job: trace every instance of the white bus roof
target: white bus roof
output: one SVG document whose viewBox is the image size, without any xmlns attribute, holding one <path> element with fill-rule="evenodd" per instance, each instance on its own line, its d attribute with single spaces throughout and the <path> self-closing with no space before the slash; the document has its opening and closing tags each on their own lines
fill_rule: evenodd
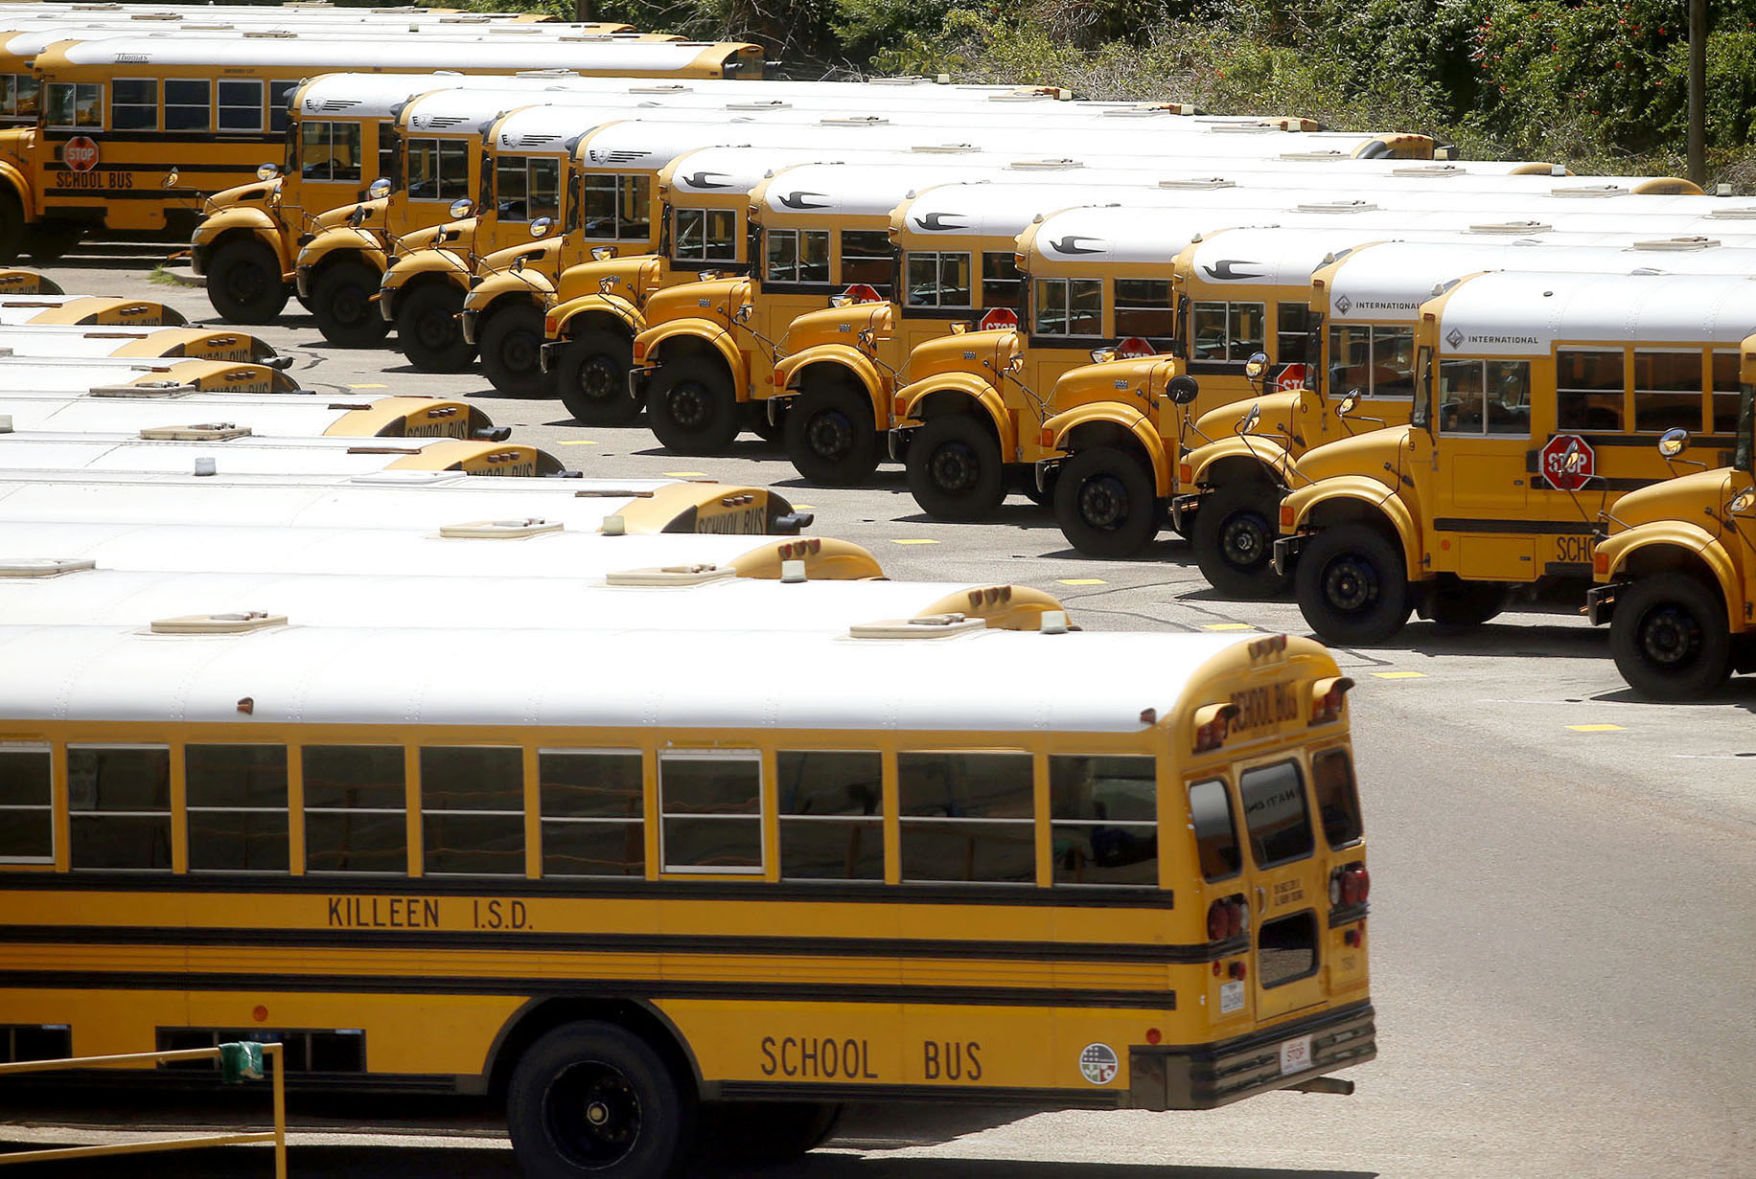
<svg viewBox="0 0 1756 1179">
<path fill-rule="evenodd" d="M 1444 242 L 1392 241 L 1362 245 L 1340 258 L 1329 279 L 1328 312 L 1338 324 L 1349 318 L 1377 321 L 1414 321 L 1423 302 L 1434 294 L 1436 287 L 1467 275 L 1489 270 L 1544 271 L 1552 273 L 1625 274 L 1638 270 L 1670 274 L 1756 276 L 1756 247 L 1715 247 L 1695 249 L 1642 248 L 1632 235 L 1624 246 L 1566 244 L 1564 240 L 1552 243 L 1457 241 Z"/>
<path fill-rule="evenodd" d="M 252 438 L 302 439 L 317 436 L 376 438 L 376 432 L 362 433 L 368 426 L 400 432 L 409 414 L 418 414 L 430 399 L 389 402 L 280 394 L 190 393 L 164 397 L 24 396 L 9 390 L 0 390 L 0 415 L 9 416 L 15 431 L 100 435 L 193 426 L 198 423 L 222 423 L 248 430 Z M 445 402 L 457 415 L 466 412 L 462 402 Z M 431 399 L 430 408 L 440 408 L 439 399 Z M 381 405 L 381 412 L 373 413 L 374 404 Z"/>
<path fill-rule="evenodd" d="M 254 724 L 498 725 L 525 728 L 600 725 L 637 729 L 858 730 L 1019 733 L 1021 739 L 1047 732 L 1141 733 L 1147 708 L 1166 719 L 1208 699 L 1183 700 L 1201 686 L 1207 664 L 1254 641 L 1252 636 L 1114 633 L 1050 635 L 980 630 L 932 641 L 725 632 L 310 628 L 293 625 L 227 637 L 154 635 L 144 627 L 0 627 L 0 713 L 8 722 L 61 719 L 240 724 L 239 699 L 252 699 Z M 520 659 L 516 674 L 460 675 L 461 669 L 502 667 L 509 652 L 541 652 L 541 659 Z M 1293 637 L 1287 651 L 1334 667 L 1317 643 Z M 1079 692 L 1044 692 L 1043 684 L 1080 682 Z M 615 668 L 614 675 L 579 674 L 589 667 Z M 801 669 L 828 667 L 834 676 L 801 674 Z"/>
<path fill-rule="evenodd" d="M 0 520 L 235 524 L 257 526 L 429 530 L 470 521 L 537 520 L 585 531 L 599 531 L 610 516 L 620 517 L 627 532 L 720 530 L 748 534 L 766 533 L 768 518 L 792 510 L 784 497 L 767 489 L 720 483 L 638 479 L 620 480 L 472 476 L 455 472 L 397 470 L 364 475 L 253 475 L 229 473 L 223 463 L 217 475 L 99 471 L 14 470 L 0 463 Z"/>
<path fill-rule="evenodd" d="M 1735 347 L 1756 331 L 1756 277 L 1666 274 L 1589 274 L 1538 272 L 1494 272 L 1467 278 L 1451 290 L 1443 305 L 1438 326 L 1440 353 L 1547 356 L 1556 340 L 1570 344 L 1597 342 L 1618 346 L 1630 343 L 1726 344 Z"/>
<path fill-rule="evenodd" d="M 187 319 L 174 309 L 155 300 L 138 300 L 81 294 L 20 294 L 0 296 L 0 326 L 24 326 L 50 313 L 82 304 L 89 304 L 92 314 L 100 313 L 112 305 L 121 306 L 136 304 L 148 308 L 156 308 L 155 317 L 164 321 L 151 326 L 180 326 L 187 323 Z"/>
<path fill-rule="evenodd" d="M 422 36 L 416 41 L 306 38 L 295 35 L 287 38 L 131 37 L 98 38 L 67 45 L 61 52 L 70 66 L 124 63 L 152 67 L 249 65 L 266 69 L 281 67 L 315 70 L 387 68 L 457 68 L 508 72 L 546 68 L 633 71 L 678 71 L 694 65 L 712 43 L 599 40 L 519 44 Z"/>
<path fill-rule="evenodd" d="M 94 389 L 124 385 L 165 384 L 177 385 L 184 381 L 184 375 L 199 370 L 201 375 L 209 374 L 213 362 L 184 358 L 146 359 L 101 357 L 86 358 L 66 364 L 46 363 L 43 358 L 0 358 L 0 400 L 32 395 L 65 397 L 90 393 Z M 278 371 L 274 371 L 276 388 L 268 391 L 280 397 L 295 392 L 293 379 Z M 249 361 L 221 363 L 239 365 L 252 379 L 261 375 Z"/>
<path fill-rule="evenodd" d="M 50 565 L 64 571 L 48 577 L 0 576 L 0 614 L 10 625 L 141 626 L 163 618 L 244 611 L 283 616 L 303 627 L 434 627 L 461 602 L 518 604 L 500 628 L 511 630 L 736 630 L 846 634 L 850 625 L 961 615 L 1014 629 L 1037 630 L 1044 610 L 1065 612 L 1053 596 L 1020 587 L 961 582 L 827 581 L 788 583 L 730 576 L 660 586 L 625 584 L 626 570 L 613 570 L 611 577 L 531 578 L 500 574 L 486 562 L 471 573 L 450 576 L 146 571 Z M 0 525 L 0 568 L 42 568 L 34 551 L 20 561 Z"/>
<path fill-rule="evenodd" d="M 274 349 L 248 333 L 225 327 L 143 327 L 68 325 L 0 325 L 0 357 L 85 360 L 113 357 L 118 351 L 157 344 L 166 350 L 159 355 L 172 356 L 196 338 L 212 337 L 215 344 L 232 336 L 241 348 L 249 340 L 248 351 L 253 359 L 261 360 L 275 356 Z"/>
</svg>

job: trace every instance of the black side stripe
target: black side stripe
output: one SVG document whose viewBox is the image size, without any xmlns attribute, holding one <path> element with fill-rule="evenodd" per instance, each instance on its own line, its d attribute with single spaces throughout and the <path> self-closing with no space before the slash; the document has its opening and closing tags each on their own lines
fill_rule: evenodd
<svg viewBox="0 0 1756 1179">
<path fill-rule="evenodd" d="M 0 945 L 121 945 L 337 949 L 505 951 L 662 954 L 978 960 L 999 959 L 1107 964 L 1203 964 L 1247 949 L 1237 944 L 1128 945 L 1042 941 L 1008 941 L 692 935 L 562 933 L 527 931 L 329 928 L 313 929 L 198 929 L 157 927 L 53 926 L 0 926 Z"/>
<path fill-rule="evenodd" d="M 1549 534 L 1572 535 L 1590 535 L 1597 531 L 1597 525 L 1587 521 L 1550 521 L 1505 519 L 1437 518 L 1434 522 L 1434 531 L 1470 533 L 1497 533 L 1526 535 Z M 1589 495 L 1589 489 L 1582 496 Z"/>
<path fill-rule="evenodd" d="M 84 971 L 0 971 L 0 989 L 77 990 L 174 990 L 269 992 L 316 994 L 400 994 L 565 997 L 642 1001 L 690 998 L 769 1002 L 824 1002 L 1022 1007 L 1131 1009 L 1166 1011 L 1177 1009 L 1175 991 L 1146 991 L 878 985 L 830 985 L 548 977 L 519 978 L 346 975 L 291 976 L 286 974 L 132 972 L 110 975 Z"/>
</svg>

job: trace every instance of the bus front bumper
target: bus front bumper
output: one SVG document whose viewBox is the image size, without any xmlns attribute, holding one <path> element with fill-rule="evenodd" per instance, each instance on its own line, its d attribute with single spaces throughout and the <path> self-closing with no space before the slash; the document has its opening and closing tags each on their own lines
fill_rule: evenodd
<svg viewBox="0 0 1756 1179">
<path fill-rule="evenodd" d="M 1298 554 L 1306 539 L 1304 534 L 1280 537 L 1274 541 L 1272 555 L 1272 566 L 1276 574 L 1283 577 L 1288 576 L 1296 563 Z"/>
<path fill-rule="evenodd" d="M 1172 524 L 1177 533 L 1188 536 L 1194 524 L 1195 515 L 1199 508 L 1202 497 L 1200 493 L 1190 493 L 1173 497 L 1170 506 Z"/>
<path fill-rule="evenodd" d="M 1155 1111 L 1212 1109 L 1255 1095 L 1281 1089 L 1306 1088 L 1310 1091 L 1340 1091 L 1346 1086 L 1312 1084 L 1330 1072 L 1367 1062 L 1376 1056 L 1374 1011 L 1369 1002 L 1324 1012 L 1238 1039 L 1194 1047 L 1130 1046 L 1130 1107 Z"/>
<path fill-rule="evenodd" d="M 1585 613 L 1591 626 L 1607 625 L 1612 619 L 1617 596 L 1622 591 L 1628 588 L 1629 582 L 1615 582 L 1593 587 L 1587 591 Z"/>
</svg>

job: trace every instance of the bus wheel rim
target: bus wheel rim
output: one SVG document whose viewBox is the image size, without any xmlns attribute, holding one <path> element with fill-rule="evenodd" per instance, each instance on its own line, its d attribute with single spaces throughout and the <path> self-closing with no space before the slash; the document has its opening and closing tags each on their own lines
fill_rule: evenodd
<svg viewBox="0 0 1756 1179">
<path fill-rule="evenodd" d="M 578 371 L 577 385 L 582 396 L 593 402 L 601 402 L 611 400 L 615 391 L 615 368 L 612 362 L 601 355 L 595 354 L 586 359 Z"/>
<path fill-rule="evenodd" d="M 1351 555 L 1338 558 L 1325 569 L 1323 582 L 1325 598 L 1339 610 L 1350 613 L 1359 612 L 1369 607 L 1377 598 L 1378 588 L 1376 573 L 1369 563 Z"/>
<path fill-rule="evenodd" d="M 433 310 L 421 316 L 417 324 L 417 335 L 422 345 L 430 349 L 441 349 L 450 343 L 454 321 L 449 314 Z"/>
<path fill-rule="evenodd" d="M 853 444 L 853 429 L 843 414 L 831 411 L 817 414 L 808 424 L 807 436 L 811 450 L 818 456 L 828 459 L 840 459 L 850 452 Z"/>
<path fill-rule="evenodd" d="M 540 352 L 533 333 L 526 331 L 514 331 L 507 335 L 502 344 L 501 351 L 501 360 L 506 368 L 515 372 L 526 373 L 537 370 L 540 362 Z"/>
<path fill-rule="evenodd" d="M 710 417 L 705 389 L 696 382 L 682 383 L 672 389 L 667 400 L 671 416 L 678 426 L 686 430 L 696 430 L 705 427 Z"/>
<path fill-rule="evenodd" d="M 263 275 L 254 266 L 238 265 L 230 268 L 224 277 L 224 287 L 230 298 L 239 303 L 250 303 L 260 297 L 266 286 Z"/>
<path fill-rule="evenodd" d="M 351 284 L 347 284 L 340 287 L 334 294 L 330 309 L 336 320 L 345 324 L 354 324 L 364 322 L 369 306 L 365 294 L 361 289 Z"/>
<path fill-rule="evenodd" d="M 1221 547 L 1223 558 L 1229 565 L 1239 568 L 1252 568 L 1263 563 L 1268 551 L 1267 533 L 1264 521 L 1254 513 L 1240 513 L 1225 520 L 1221 532 Z"/>
<path fill-rule="evenodd" d="M 1087 480 L 1080 490 L 1080 510 L 1085 522 L 1092 527 L 1104 530 L 1113 530 L 1119 527 L 1128 519 L 1131 507 L 1125 486 L 1113 475 L 1102 475 Z"/>
<path fill-rule="evenodd" d="M 1702 637 L 1701 630 L 1695 619 L 1686 611 L 1670 604 L 1651 612 L 1643 621 L 1641 629 L 1641 650 L 1655 666 L 1669 670 L 1679 669 L 1691 663 L 1700 646 Z"/>
<path fill-rule="evenodd" d="M 638 1141 L 642 1123 L 639 1097 L 624 1074 L 604 1062 L 590 1061 L 574 1064 L 556 1077 L 546 1096 L 549 1131 L 558 1148 L 576 1165 L 599 1169 L 625 1159 Z"/>
<path fill-rule="evenodd" d="M 946 492 L 959 494 L 968 492 L 976 483 L 979 477 L 979 464 L 971 448 L 961 443 L 952 443 L 940 446 L 932 456 L 929 468 L 935 484 Z"/>
</svg>

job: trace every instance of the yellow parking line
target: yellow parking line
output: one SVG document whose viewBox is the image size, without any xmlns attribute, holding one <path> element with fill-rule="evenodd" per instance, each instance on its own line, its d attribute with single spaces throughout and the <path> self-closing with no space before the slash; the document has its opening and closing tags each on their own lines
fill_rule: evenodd
<svg viewBox="0 0 1756 1179">
<path fill-rule="evenodd" d="M 1059 579 L 1059 584 L 1070 586 L 1100 586 L 1108 583 L 1103 579 L 1093 578 L 1068 578 L 1064 579 Z"/>
<path fill-rule="evenodd" d="M 1592 733 L 1624 731 L 1623 726 L 1612 724 L 1587 724 L 1585 725 L 1575 725 L 1567 726 L 1570 731 L 1585 733 Z"/>
<path fill-rule="evenodd" d="M 1426 673 L 1414 671 L 1373 672 L 1374 677 L 1389 680 L 1395 680 L 1421 678 L 1426 678 Z"/>
<path fill-rule="evenodd" d="M 696 471 L 674 471 L 670 472 L 663 472 L 662 475 L 667 478 L 697 478 L 706 476 L 704 472 Z"/>
<path fill-rule="evenodd" d="M 364 383 L 360 384 L 351 384 L 346 387 L 356 390 L 383 389 L 388 388 L 387 384 L 377 383 Z"/>
<path fill-rule="evenodd" d="M 806 503 L 794 503 L 793 508 L 800 510 L 815 510 L 815 505 Z"/>
<path fill-rule="evenodd" d="M 1236 623 L 1217 623 L 1204 625 L 1203 629 L 1212 632 L 1250 631 L 1257 629 L 1250 624 Z"/>
<path fill-rule="evenodd" d="M 562 440 L 556 444 L 566 446 L 593 446 L 598 445 L 598 442 L 591 440 Z"/>
<path fill-rule="evenodd" d="M 902 538 L 898 539 L 893 539 L 893 543 L 901 545 L 927 545 L 939 543 L 937 540 L 925 538 Z"/>
</svg>

